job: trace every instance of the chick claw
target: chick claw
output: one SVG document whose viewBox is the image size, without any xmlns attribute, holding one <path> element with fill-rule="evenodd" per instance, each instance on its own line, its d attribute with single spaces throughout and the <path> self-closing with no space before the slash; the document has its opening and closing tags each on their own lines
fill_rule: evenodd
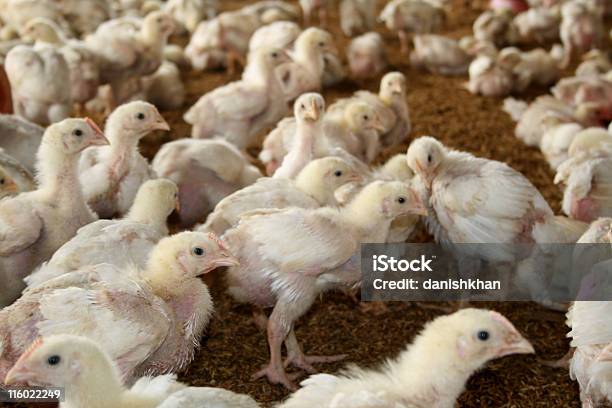
<svg viewBox="0 0 612 408">
<path fill-rule="evenodd" d="M 310 374 L 317 373 L 317 370 L 311 364 L 326 363 L 330 363 L 343 360 L 348 356 L 345 354 L 330 356 L 307 356 L 303 354 L 290 354 L 286 359 L 283 366 L 287 367 L 290 365 L 303 370 Z"/>
<path fill-rule="evenodd" d="M 288 389 L 295 392 L 298 388 L 292 380 L 293 380 L 299 376 L 299 374 L 289 375 L 283 370 L 275 368 L 273 365 L 270 364 L 261 370 L 255 373 L 251 376 L 251 380 L 256 380 L 261 378 L 265 376 L 271 384 L 280 384 L 284 386 Z"/>
</svg>

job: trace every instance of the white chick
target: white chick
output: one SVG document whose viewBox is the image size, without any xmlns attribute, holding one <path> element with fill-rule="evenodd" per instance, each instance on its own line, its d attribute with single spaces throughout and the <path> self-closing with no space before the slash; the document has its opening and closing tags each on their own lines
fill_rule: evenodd
<svg viewBox="0 0 612 408">
<path fill-rule="evenodd" d="M 376 77 L 386 69 L 388 62 L 382 37 L 378 32 L 368 32 L 352 40 L 349 45 L 347 51 L 347 55 L 350 71 L 353 76 L 357 78 L 369 78 Z"/>
<path fill-rule="evenodd" d="M 577 134 L 585 128 L 577 123 L 565 123 L 552 127 L 543 134 L 540 145 L 541 150 L 552 169 L 556 170 L 562 162 L 568 159 L 568 151 L 571 144 Z"/>
<path fill-rule="evenodd" d="M 343 32 L 346 36 L 351 37 L 355 35 L 362 34 L 373 30 L 376 22 L 376 0 L 342 0 L 340 3 L 340 24 Z"/>
<path fill-rule="evenodd" d="M 288 399 L 277 408 L 305 408 L 310 407 L 333 408 L 396 407 L 425 408 L 433 407 L 452 408 L 463 391 L 469 378 L 491 360 L 513 354 L 534 354 L 534 348 L 505 317 L 495 311 L 468 308 L 449 315 L 438 317 L 426 325 L 410 345 L 395 358 L 389 360 L 378 370 L 352 367 L 336 375 L 322 374 L 313 375 L 301 383 L 303 387 Z"/>
<path fill-rule="evenodd" d="M 49 47 L 53 47 L 59 51 L 64 58 L 70 71 L 70 76 L 71 98 L 74 103 L 84 103 L 96 96 L 99 84 L 99 72 L 98 63 L 96 55 L 87 48 L 83 42 L 75 40 L 68 40 L 58 25 L 47 19 L 37 18 L 29 21 L 23 29 L 23 35 L 36 41 L 36 48 Z"/>
<path fill-rule="evenodd" d="M 35 286 L 56 277 L 79 269 L 88 265 L 94 265 L 102 263 L 109 263 L 119 268 L 123 268 L 133 265 L 139 268 L 145 268 L 150 251 L 159 240 L 168 235 L 166 220 L 172 211 L 179 208 L 178 191 L 176 184 L 169 180 L 163 179 L 146 181 L 140 188 L 129 213 L 121 220 L 99 220 L 81 228 L 74 237 L 55 252 L 51 259 L 25 279 L 27 286 Z"/>
<path fill-rule="evenodd" d="M 72 108 L 71 92 L 70 79 L 70 71 L 65 59 L 60 52 L 50 48 L 38 50 L 31 46 L 19 45 L 9 51 L 5 63 L 5 67 L 11 86 L 15 113 L 27 119 L 42 125 L 48 125 L 63 120 L 69 116 Z"/>
<path fill-rule="evenodd" d="M 61 25 L 62 28 L 70 32 L 70 28 L 64 17 L 61 3 L 53 0 L 4 0 L 2 5 L 3 9 L 2 16 L 2 20 L 18 32 L 31 18 L 42 17 L 52 20 Z"/>
<path fill-rule="evenodd" d="M 486 10 L 475 20 L 473 27 L 474 37 L 478 40 L 485 41 L 489 41 L 499 47 L 508 45 L 515 44 L 518 39 L 518 34 L 517 29 L 513 23 L 513 13 L 507 9 Z"/>
<path fill-rule="evenodd" d="M 137 408 L 172 407 L 193 408 L 213 405 L 218 408 L 255 408 L 259 406 L 249 397 L 219 388 L 201 387 L 188 387 L 176 381 L 176 375 L 166 375 L 155 377 L 143 377 L 128 389 L 123 383 L 117 366 L 99 344 L 85 337 L 63 334 L 36 339 L 7 375 L 5 382 L 9 384 L 15 383 L 65 388 L 65 400 L 60 403 L 60 408 L 76 407 L 103 408 Z"/>
<path fill-rule="evenodd" d="M 147 102 L 136 101 L 119 106 L 108 118 L 105 127 L 105 133 L 110 142 L 110 146 L 91 148 L 84 152 L 79 164 L 80 178 L 85 198 L 93 210 L 102 218 L 110 218 L 117 214 L 123 215 L 127 213 L 141 184 L 145 181 L 155 177 L 147 161 L 138 151 L 138 144 L 141 139 L 154 130 L 169 130 L 169 126 L 155 107 Z"/>
<path fill-rule="evenodd" d="M 283 80 L 284 93 L 287 100 L 293 100 L 303 93 L 320 91 L 322 87 L 322 79 L 325 68 L 325 62 L 324 57 L 326 53 L 335 52 L 333 41 L 331 34 L 326 31 L 312 27 L 303 31 L 296 40 L 294 45 L 294 49 L 291 55 L 292 61 L 282 65 L 277 70 L 278 74 Z"/>
<path fill-rule="evenodd" d="M 23 288 L 22 279 L 30 273 L 37 265 L 46 260 L 62 245 L 74 236 L 79 228 L 95 220 L 95 216 L 89 208 L 82 194 L 76 171 L 79 153 L 89 146 L 109 143 L 97 126 L 89 119 L 67 119 L 47 128 L 37 154 L 38 160 L 37 168 L 38 186 L 37 190 L 20 194 L 16 197 L 6 198 L 0 201 L 0 272 L 3 284 L 0 290 L 0 306 L 7 306 L 17 297 Z"/>
<path fill-rule="evenodd" d="M 284 366 L 293 365 L 313 373 L 312 363 L 336 361 L 341 357 L 307 357 L 302 351 L 293 332 L 294 322 L 306 312 L 320 293 L 330 289 L 358 284 L 361 276 L 358 265 L 360 242 L 376 242 L 382 232 L 386 237 L 386 231 L 394 217 L 422 210 L 422 204 L 409 186 L 399 182 L 376 182 L 367 186 L 352 203 L 339 211 L 331 208 L 309 209 L 296 208 L 260 210 L 244 215 L 236 227 L 227 231 L 224 237 L 230 248 L 238 257 L 240 266 L 229 268 L 227 274 L 228 290 L 235 299 L 261 308 L 274 307 L 268 322 L 268 339 L 271 357 L 269 365 L 254 376 L 266 376 L 270 382 L 282 384 L 291 389 L 296 388 L 286 374 Z M 283 366 L 281 347 L 284 341 L 289 354 Z"/>
<path fill-rule="evenodd" d="M 290 21 L 277 21 L 257 29 L 251 37 L 249 43 L 249 53 L 264 47 L 272 47 L 287 50 L 292 48 L 294 43 L 299 36 L 302 30 L 297 23 Z"/>
<path fill-rule="evenodd" d="M 472 61 L 468 69 L 469 77 L 469 81 L 466 87 L 471 93 L 489 96 L 498 97 L 508 95 L 513 90 L 514 84 L 513 74 L 510 68 L 505 64 L 500 64 L 495 57 L 484 55 L 480 55 Z"/>
<path fill-rule="evenodd" d="M 260 25 L 270 24 L 276 21 L 281 21 L 285 20 L 292 21 L 297 21 L 299 18 L 299 7 L 282 0 L 266 0 L 253 3 L 255 4 L 248 5 L 242 8 L 243 12 L 255 15 L 260 23 Z"/>
<path fill-rule="evenodd" d="M 114 14 L 109 0 L 60 0 L 60 4 L 63 15 L 74 32 L 81 36 L 93 32 L 101 23 L 112 18 Z"/>
<path fill-rule="evenodd" d="M 181 139 L 163 145 L 153 160 L 152 167 L 159 176 L 173 180 L 179 187 L 179 194 L 181 205 L 178 212 L 180 224 L 185 227 L 190 226 L 205 219 L 206 215 L 213 210 L 220 201 L 237 190 L 253 183 L 263 175 L 255 166 L 251 165 L 245 156 L 231 144 L 223 140 L 215 139 L 210 140 L 188 139 Z"/>
<path fill-rule="evenodd" d="M 570 217 L 587 222 L 592 221 L 599 217 L 607 217 L 612 216 L 612 134 L 602 128 L 587 128 L 576 135 L 569 149 L 569 159 L 559 166 L 555 178 L 555 183 L 563 183 L 565 187 L 562 205 L 563 211 Z"/>
<path fill-rule="evenodd" d="M 0 167 L 2 168 L 3 178 L 5 179 L 5 183 L 0 183 L 4 196 L 17 194 L 17 193 L 30 191 L 36 189 L 36 182 L 34 177 L 31 172 L 24 167 L 21 163 L 6 153 L 0 148 Z"/>
<path fill-rule="evenodd" d="M 388 29 L 397 33 L 400 41 L 400 49 L 401 53 L 407 55 L 409 50 L 408 43 L 408 33 L 422 34 L 431 33 L 440 30 L 446 19 L 446 15 L 443 9 L 425 0 L 393 0 L 386 4 L 379 17 L 380 21 L 384 22 Z"/>
<path fill-rule="evenodd" d="M 609 54 L 603 51 L 597 49 L 593 49 L 582 56 L 582 63 L 576 68 L 575 75 L 578 76 L 601 76 L 612 70 L 612 61 Z"/>
<path fill-rule="evenodd" d="M 323 98 L 320 94 L 312 93 L 307 93 L 299 97 L 294 104 L 294 115 L 296 126 L 292 146 L 284 157 L 282 162 L 278 169 L 274 172 L 273 178 L 284 178 L 291 179 L 295 178 L 308 163 L 312 161 L 315 155 L 315 139 L 322 137 L 323 132 L 322 125 L 322 117 L 325 110 L 325 102 Z"/>
<path fill-rule="evenodd" d="M 205 224 L 198 229 L 204 232 L 213 232 L 218 235 L 222 234 L 228 229 L 237 225 L 241 215 L 253 210 L 261 209 L 294 207 L 307 208 L 317 208 L 321 206 L 337 206 L 338 204 L 334 195 L 336 190 L 347 183 L 355 182 L 361 179 L 360 175 L 349 162 L 338 157 L 328 157 L 313 160 L 304 167 L 293 182 L 285 179 L 262 178 L 253 184 L 242 189 L 230 195 L 222 200 L 208 217 Z"/>
<path fill-rule="evenodd" d="M 318 12 L 319 24 L 324 27 L 327 25 L 327 14 L 328 0 L 299 0 L 300 5 L 303 13 L 304 25 L 307 26 L 311 25 L 313 13 Z"/>
<path fill-rule="evenodd" d="M 561 79 L 551 90 L 553 96 L 577 109 L 583 110 L 585 115 L 592 117 L 599 121 L 600 125 L 607 124 L 612 118 L 612 76 L 608 77 L 603 76 L 601 77 L 588 76 L 586 77 L 569 77 Z"/>
<path fill-rule="evenodd" d="M 135 82 L 140 76 L 153 74 L 159 67 L 163 58 L 163 52 L 169 36 L 173 31 L 174 27 L 173 19 L 168 15 L 160 11 L 155 11 L 148 14 L 142 21 L 131 19 L 116 19 L 101 24 L 96 31 L 85 38 L 87 47 L 98 56 L 102 83 L 110 84 L 112 91 L 109 95 L 108 106 L 113 107 L 127 100 L 136 92 L 133 88 Z"/>
<path fill-rule="evenodd" d="M 193 33 L 201 21 L 214 18 L 217 12 L 219 0 L 169 0 L 165 5 L 165 11 L 184 27 L 188 32 Z"/>
<path fill-rule="evenodd" d="M 43 137 L 44 128 L 17 115 L 6 115 L 0 114 L 0 148 L 7 154 L 13 157 L 21 163 L 29 172 L 33 173 L 35 169 L 36 157 L 36 153 Z"/>
<path fill-rule="evenodd" d="M 573 223 L 567 223 L 565 219 L 558 219 L 540 193 L 525 176 L 502 162 L 476 157 L 468 153 L 448 149 L 433 137 L 426 136 L 414 140 L 408 149 L 407 156 L 408 165 L 419 177 L 424 187 L 423 195 L 429 209 L 428 228 L 438 242 L 450 247 L 457 243 L 513 243 L 517 242 L 532 243 L 560 242 L 564 233 L 564 224 L 569 228 L 574 228 Z M 513 262 L 516 256 L 510 247 L 496 247 L 495 251 L 481 250 L 477 248 L 464 250 L 483 259 L 496 263 Z"/>
<path fill-rule="evenodd" d="M 173 63 L 168 61 L 164 61 L 153 75 L 142 78 L 144 92 L 146 100 L 153 104 L 158 108 L 164 110 L 176 110 L 182 107 L 185 101 L 186 93 L 186 89 L 181 77 L 179 68 Z"/>
<path fill-rule="evenodd" d="M 257 144 L 257 138 L 260 132 L 279 121 L 286 113 L 288 109 L 284 95 L 283 86 L 275 71 L 280 64 L 289 61 L 285 51 L 273 48 L 265 48 L 256 51 L 244 72 L 241 80 L 220 87 L 204 95 L 185 113 L 184 118 L 186 122 L 193 125 L 192 132 L 192 138 L 209 138 L 220 134 L 224 138 L 242 150 Z"/>
<path fill-rule="evenodd" d="M 512 73 L 514 82 L 513 87 L 515 91 L 522 92 L 526 90 L 531 85 L 536 85 L 545 86 L 556 82 L 560 75 L 560 69 L 561 57 L 553 49 L 550 53 L 543 49 L 539 48 L 524 52 L 514 47 L 509 47 L 501 50 L 496 61 Z"/>
<path fill-rule="evenodd" d="M 526 44 L 530 44 L 534 42 L 540 44 L 545 44 L 559 40 L 559 28 L 561 17 L 558 9 L 553 9 L 541 7 L 530 8 L 514 17 L 513 24 L 516 28 L 521 42 Z"/>
<path fill-rule="evenodd" d="M 384 129 L 379 137 L 384 147 L 393 147 L 405 141 L 411 130 L 411 120 L 406 98 L 406 79 L 403 73 L 397 72 L 392 72 L 385 75 L 382 79 L 380 85 L 379 93 L 375 94 L 368 91 L 358 91 L 350 98 L 342 99 L 333 104 L 329 108 L 329 112 L 333 114 L 337 110 L 345 110 L 350 104 L 356 100 L 365 102 L 376 110 L 376 115 L 380 120 Z"/>
<path fill-rule="evenodd" d="M 597 48 L 602 42 L 604 38 L 604 30 L 602 16 L 587 3 L 578 1 L 571 1 L 564 3 L 561 7 L 562 20 L 560 28 L 560 35 L 564 50 L 564 67 L 568 66 L 572 59 L 583 54 L 593 48 Z"/>
<path fill-rule="evenodd" d="M 418 35 L 413 38 L 414 48 L 410 55 L 410 62 L 414 67 L 427 69 L 429 72 L 436 73 L 443 75 L 462 75 L 468 72 L 472 57 L 463 49 L 458 41 L 442 36 L 429 34 L 427 35 Z"/>
<path fill-rule="evenodd" d="M 0 377 L 5 377 L 10 367 L 36 338 L 59 334 L 72 334 L 81 335 L 97 341 L 117 364 L 127 384 L 141 375 L 158 375 L 181 371 L 191 362 L 203 331 L 209 321 L 213 308 L 211 297 L 205 284 L 200 280 L 200 276 L 220 266 L 236 265 L 236 261 L 215 235 L 193 232 L 184 232 L 161 240 L 151 252 L 146 267 L 141 270 L 131 267 L 121 269 L 109 264 L 101 264 L 85 267 L 26 290 L 21 298 L 12 305 L 0 311 L 1 342 L 5 346 L 0 353 Z"/>
</svg>

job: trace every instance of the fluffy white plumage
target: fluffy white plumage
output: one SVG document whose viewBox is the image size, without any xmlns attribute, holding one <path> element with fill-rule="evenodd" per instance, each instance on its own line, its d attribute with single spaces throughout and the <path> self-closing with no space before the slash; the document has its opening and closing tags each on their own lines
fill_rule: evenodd
<svg viewBox="0 0 612 408">
<path fill-rule="evenodd" d="M 36 153 L 39 147 L 44 132 L 44 128 L 17 115 L 6 115 L 2 114 L 0 117 L 0 146 L 4 152 L 19 161 L 29 172 L 35 172 Z"/>
</svg>

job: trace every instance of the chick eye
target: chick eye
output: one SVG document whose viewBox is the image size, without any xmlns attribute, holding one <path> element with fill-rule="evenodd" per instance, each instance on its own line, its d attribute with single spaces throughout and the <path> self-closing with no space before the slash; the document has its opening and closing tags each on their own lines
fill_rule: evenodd
<svg viewBox="0 0 612 408">
<path fill-rule="evenodd" d="M 403 197 L 399 197 L 397 200 L 397 202 L 401 204 L 405 203 L 406 199 Z"/>
<path fill-rule="evenodd" d="M 277 58 L 278 57 L 278 53 L 276 52 L 274 52 L 270 55 L 274 58 Z"/>
<path fill-rule="evenodd" d="M 193 254 L 197 256 L 201 256 L 204 255 L 204 249 L 200 247 L 197 247 L 193 248 Z"/>
<path fill-rule="evenodd" d="M 305 105 L 303 104 L 300 105 L 301 109 L 305 109 Z"/>
<path fill-rule="evenodd" d="M 428 163 L 431 163 L 432 161 L 432 155 L 430 154 L 428 154 L 427 159 Z"/>
<path fill-rule="evenodd" d="M 338 177 L 342 176 L 343 172 L 339 170 L 338 170 L 334 172 L 334 174 L 337 178 Z"/>
<path fill-rule="evenodd" d="M 319 47 L 324 47 L 325 46 L 325 42 L 322 41 L 318 43 Z"/>
<path fill-rule="evenodd" d="M 80 129 L 76 129 L 73 131 L 73 135 L 77 136 L 78 137 L 82 136 L 83 135 L 83 131 Z"/>
<path fill-rule="evenodd" d="M 369 116 L 367 115 L 363 115 L 363 119 L 367 121 L 368 119 L 369 121 Z"/>
<path fill-rule="evenodd" d="M 3 178 L 1 179 L 0 180 L 0 185 L 4 185 L 5 183 L 5 179 Z"/>
<path fill-rule="evenodd" d="M 138 114 L 137 112 L 136 118 L 139 120 L 144 120 L 145 116 L 145 114 L 141 112 L 139 112 Z"/>
<path fill-rule="evenodd" d="M 61 360 L 61 357 L 58 355 L 52 355 L 47 359 L 47 363 L 51 366 L 54 366 L 59 364 Z"/>
<path fill-rule="evenodd" d="M 482 330 L 477 333 L 477 335 L 478 339 L 482 341 L 486 341 L 488 340 L 490 336 L 489 332 L 485 330 Z"/>
</svg>

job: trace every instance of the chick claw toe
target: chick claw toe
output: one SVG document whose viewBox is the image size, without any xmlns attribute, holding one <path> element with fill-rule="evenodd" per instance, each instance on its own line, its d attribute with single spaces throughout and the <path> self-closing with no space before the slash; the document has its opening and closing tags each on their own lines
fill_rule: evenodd
<svg viewBox="0 0 612 408">
<path fill-rule="evenodd" d="M 291 391 L 295 391 L 299 388 L 291 380 L 287 374 L 284 370 L 279 370 L 268 364 L 266 367 L 252 375 L 251 379 L 256 380 L 261 378 L 265 376 L 271 384 L 280 384 L 284 386 Z"/>
<path fill-rule="evenodd" d="M 310 374 L 318 373 L 317 371 L 313 366 L 313 364 L 324 363 L 329 363 L 339 361 L 344 359 L 348 356 L 345 354 L 340 355 L 328 356 L 305 356 L 307 355 L 291 356 L 287 357 L 284 363 L 285 367 L 291 365 L 297 368 L 301 369 Z"/>
</svg>

